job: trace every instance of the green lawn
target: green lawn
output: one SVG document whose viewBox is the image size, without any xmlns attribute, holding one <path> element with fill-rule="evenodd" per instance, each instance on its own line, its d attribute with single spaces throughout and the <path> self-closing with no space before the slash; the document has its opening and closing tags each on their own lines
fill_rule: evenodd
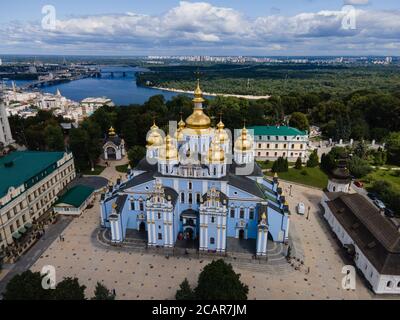
<svg viewBox="0 0 400 320">
<path fill-rule="evenodd" d="M 94 171 L 91 171 L 91 169 L 87 169 L 81 172 L 84 175 L 91 175 L 96 176 L 94 175 L 99 175 L 103 172 L 106 167 L 105 166 L 101 166 L 97 165 L 96 167 L 95 165 Z"/>
<path fill-rule="evenodd" d="M 361 180 L 365 183 L 366 187 L 368 187 L 372 185 L 374 181 L 376 181 L 381 180 L 390 182 L 395 185 L 400 189 L 400 171 L 391 170 L 387 170 L 377 169 L 379 170 L 375 170 L 371 173 Z"/>
<path fill-rule="evenodd" d="M 128 169 L 128 164 L 124 164 L 126 165 L 116 166 L 116 170 L 121 173 L 127 173 Z"/>
<path fill-rule="evenodd" d="M 311 168 L 304 167 L 300 170 L 295 169 L 291 169 L 287 172 L 278 173 L 279 178 L 296 183 L 298 183 L 315 187 L 322 189 L 326 187 L 328 183 L 328 177 L 319 167 Z M 271 172 L 268 172 L 267 175 L 272 176 L 275 174 Z"/>
</svg>

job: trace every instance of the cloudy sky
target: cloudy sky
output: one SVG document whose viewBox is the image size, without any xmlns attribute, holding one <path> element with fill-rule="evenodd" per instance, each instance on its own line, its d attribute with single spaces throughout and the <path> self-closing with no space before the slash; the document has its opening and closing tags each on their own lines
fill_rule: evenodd
<svg viewBox="0 0 400 320">
<path fill-rule="evenodd" d="M 400 0 L 242 0 L 188 1 L 158 0 L 99 0 L 93 1 L 71 0 L 14 0 L 2 3 L 0 14 L 0 54 L 44 54 L 143 55 L 170 55 L 179 54 L 214 55 L 399 55 L 400 43 Z M 55 12 L 50 9 L 45 5 L 53 5 Z"/>
</svg>

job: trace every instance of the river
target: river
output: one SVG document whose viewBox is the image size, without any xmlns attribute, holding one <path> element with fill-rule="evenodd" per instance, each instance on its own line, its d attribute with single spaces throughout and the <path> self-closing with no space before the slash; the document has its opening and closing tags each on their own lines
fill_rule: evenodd
<svg viewBox="0 0 400 320">
<path fill-rule="evenodd" d="M 70 99 L 78 102 L 88 97 L 106 97 L 112 99 L 116 105 L 143 104 L 152 96 L 161 94 L 168 100 L 180 93 L 169 92 L 151 88 L 137 86 L 135 73 L 146 69 L 136 67 L 112 66 L 101 67 L 102 78 L 87 78 L 47 87 L 40 88 L 40 91 L 55 94 L 58 88 L 62 95 Z M 31 81 L 15 81 L 17 86 L 23 86 Z M 113 71 L 114 75 L 110 75 Z M 125 77 L 123 74 L 125 71 Z"/>
</svg>

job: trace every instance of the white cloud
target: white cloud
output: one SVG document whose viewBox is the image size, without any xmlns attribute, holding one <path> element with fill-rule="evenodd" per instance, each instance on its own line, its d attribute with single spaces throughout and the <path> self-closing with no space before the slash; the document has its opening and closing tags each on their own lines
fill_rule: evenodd
<svg viewBox="0 0 400 320">
<path fill-rule="evenodd" d="M 365 5 L 369 3 L 369 0 L 344 0 L 344 4 L 347 5 Z"/>
<path fill-rule="evenodd" d="M 356 10 L 356 30 L 346 30 L 342 29 L 342 21 L 346 14 L 342 11 L 323 11 L 312 13 L 302 13 L 291 16 L 284 16 L 275 14 L 251 19 L 230 8 L 217 7 L 205 2 L 182 2 L 162 15 L 152 16 L 129 12 L 124 14 L 77 17 L 57 21 L 57 27 L 55 31 L 42 30 L 40 23 L 28 23 L 14 22 L 0 28 L 0 49 L 6 50 L 27 49 L 46 52 L 57 51 L 95 52 L 98 54 L 111 52 L 121 54 L 166 52 L 175 53 L 195 52 L 220 54 L 224 52 L 228 54 L 241 53 L 234 50 L 258 54 L 278 53 L 319 54 L 325 50 L 327 54 L 332 54 L 333 50 L 340 51 L 370 49 L 376 47 L 388 49 L 397 47 L 392 44 L 397 43 L 400 36 L 400 11 L 380 11 Z M 360 3 L 364 1 L 351 1 Z"/>
</svg>

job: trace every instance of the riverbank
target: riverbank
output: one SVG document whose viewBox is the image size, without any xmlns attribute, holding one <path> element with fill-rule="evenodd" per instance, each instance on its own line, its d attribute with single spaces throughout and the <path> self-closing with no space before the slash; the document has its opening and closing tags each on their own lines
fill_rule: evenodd
<svg viewBox="0 0 400 320">
<path fill-rule="evenodd" d="M 203 92 L 203 95 L 206 96 L 217 97 L 215 96 L 232 97 L 241 98 L 251 100 L 269 99 L 272 96 L 268 95 L 262 96 L 247 95 L 227 94 L 217 93 L 213 93 Z M 189 91 L 178 89 L 170 88 L 166 88 L 154 86 L 149 86 L 149 88 L 165 91 L 177 93 L 190 94 L 194 94 L 194 91 Z"/>
</svg>

